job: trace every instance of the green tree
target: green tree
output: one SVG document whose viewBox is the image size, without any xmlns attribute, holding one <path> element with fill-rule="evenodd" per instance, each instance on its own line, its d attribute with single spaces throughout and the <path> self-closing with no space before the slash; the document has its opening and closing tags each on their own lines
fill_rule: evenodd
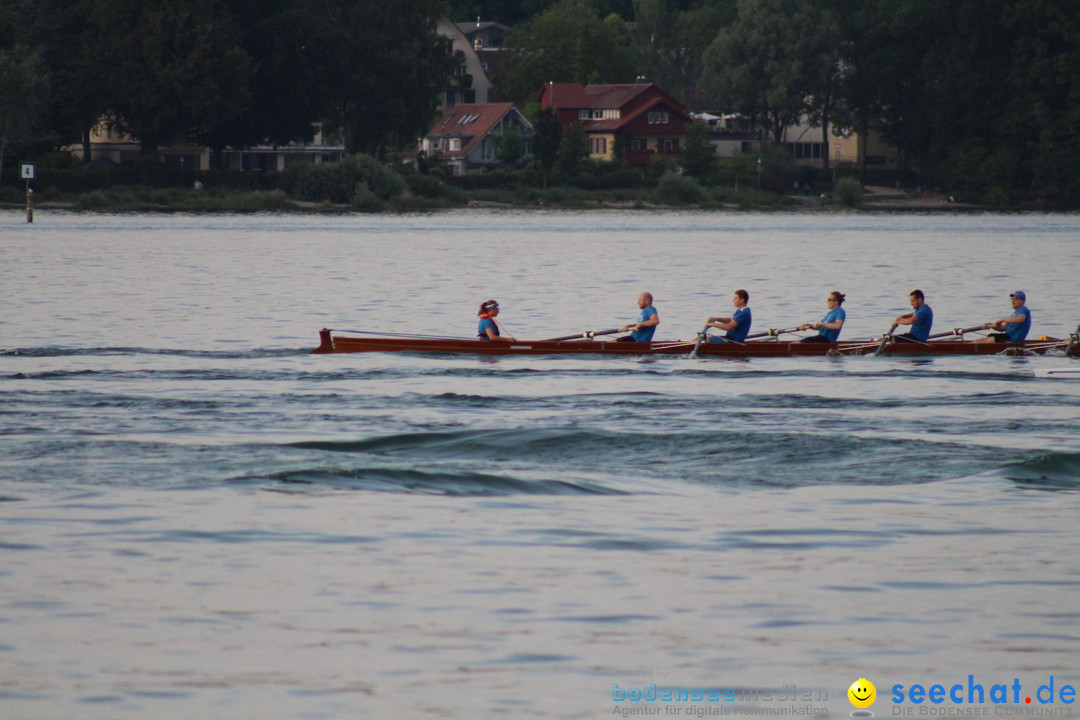
<svg viewBox="0 0 1080 720">
<path fill-rule="evenodd" d="M 513 168 L 524 157 L 526 149 L 525 139 L 520 127 L 515 124 L 509 123 L 504 128 L 501 135 L 497 141 L 497 156 L 500 163 L 509 168 Z"/>
<path fill-rule="evenodd" d="M 898 119 L 904 111 L 895 104 L 902 93 L 914 87 L 920 47 L 926 38 L 938 31 L 934 17 L 926 17 L 926 26 L 909 37 L 903 37 L 904 30 L 897 26 L 895 18 L 899 5 L 889 0 L 815 0 L 835 17 L 840 32 L 840 60 L 835 73 L 828 75 L 832 85 L 825 95 L 829 102 L 828 114 L 837 130 L 856 132 L 863 149 L 860 154 L 864 161 L 860 179 L 865 180 L 865 145 L 871 129 L 880 129 L 887 106 L 898 112 Z M 826 150 L 830 144 L 827 136 L 823 138 Z"/>
<path fill-rule="evenodd" d="M 512 26 L 527 20 L 531 17 L 548 9 L 557 0 L 450 0 L 447 16 L 456 21 L 475 21 L 478 17 L 483 21 L 493 21 Z"/>
<path fill-rule="evenodd" d="M 1011 57 L 1011 65 L 1006 84 L 1010 97 L 1001 121 L 1004 143 L 1013 143 L 1021 149 L 1030 188 L 1046 199 L 1075 206 L 1080 203 L 1080 185 L 1076 170 L 1080 165 L 1080 24 L 1077 20 L 1074 4 L 1066 0 L 1019 0 L 1008 7 L 1002 22 L 1017 38 Z"/>
<path fill-rule="evenodd" d="M 659 57 L 660 67 L 649 77 L 676 96 L 686 101 L 697 102 L 697 88 L 703 67 L 705 52 L 721 29 L 731 24 L 736 16 L 737 0 L 717 0 L 712 3 L 707 3 L 676 13 L 673 20 L 675 26 L 672 46 L 665 48 Z"/>
<path fill-rule="evenodd" d="M 90 160 L 90 133 L 107 110 L 107 93 L 110 74 L 101 51 L 101 34 L 87 29 L 92 27 L 92 11 L 95 0 L 38 0 L 33 6 L 34 16 L 27 19 L 31 41 L 35 47 L 41 48 L 43 60 L 49 69 L 52 85 L 50 114 L 53 129 L 62 143 L 82 143 L 84 159 Z"/>
<path fill-rule="evenodd" d="M 836 38 L 819 7 L 799 0 L 744 0 L 732 25 L 720 31 L 706 52 L 700 86 L 703 99 L 713 106 L 745 115 L 771 136 L 774 143 L 783 143 L 783 129 L 798 122 L 810 110 L 809 100 L 820 91 L 829 69 L 827 58 Z"/>
<path fill-rule="evenodd" d="M 184 137 L 204 139 L 236 119 L 251 101 L 250 84 L 254 69 L 252 60 L 235 41 L 237 33 L 225 8 L 219 0 L 160 0 L 151 4 L 138 4 L 136 9 L 126 0 L 99 0 L 92 15 L 104 46 L 109 72 L 108 108 L 114 126 L 138 140 L 144 157 L 162 145 Z"/>
<path fill-rule="evenodd" d="M 313 56 L 307 46 L 319 43 L 311 20 L 298 0 L 225 0 L 235 26 L 240 47 L 254 61 L 254 70 L 250 83 L 250 102 L 236 115 L 206 134 L 207 145 L 219 151 L 227 146 L 244 147 L 260 144 L 285 145 L 293 141 L 310 141 L 315 133 L 313 124 L 321 119 L 320 95 L 313 80 L 317 73 Z"/>
<path fill-rule="evenodd" d="M 583 125 L 575 123 L 564 131 L 559 147 L 557 164 L 559 174 L 565 182 L 570 182 L 580 174 L 583 163 L 589 154 L 587 133 Z"/>
<path fill-rule="evenodd" d="M 681 164 L 686 174 L 699 180 L 707 180 L 718 167 L 718 155 L 710 139 L 710 134 L 707 126 L 700 122 L 691 122 L 686 126 L 685 142 L 681 155 Z"/>
<path fill-rule="evenodd" d="M 558 159 L 563 133 L 563 129 L 555 111 L 550 108 L 545 108 L 538 111 L 532 121 L 534 126 L 533 151 L 542 168 L 546 188 L 547 178 L 552 171 Z"/>
<path fill-rule="evenodd" d="M 388 146 L 409 145 L 425 130 L 434 114 L 439 92 L 450 73 L 451 63 L 446 42 L 435 33 L 435 22 L 440 13 L 438 0 L 397 0 L 392 8 L 380 3 L 349 0 L 303 0 L 305 11 L 313 22 L 313 37 L 307 48 L 316 72 L 313 82 L 324 101 L 325 114 L 344 130 L 348 151 L 382 155 Z"/>
<path fill-rule="evenodd" d="M 0 49 L 5 49 L 9 50 L 14 46 L 16 39 L 16 23 L 12 16 L 11 11 L 0 3 Z"/>
<path fill-rule="evenodd" d="M 41 123 L 47 107 L 49 87 L 46 71 L 38 55 L 19 45 L 14 45 L 10 50 L 0 48 L 0 171 L 2 171 L 3 159 L 10 148 L 19 148 L 33 142 L 41 131 Z"/>
<path fill-rule="evenodd" d="M 534 99 L 547 82 L 616 83 L 632 81 L 636 73 L 624 22 L 617 20 L 606 22 L 597 15 L 587 0 L 562 0 L 555 6 L 525 23 L 506 39 L 506 75 L 502 86 L 510 100 L 521 103 Z"/>
<path fill-rule="evenodd" d="M 670 9 L 667 0 L 633 0 L 634 18 L 634 44 L 638 61 L 639 73 L 671 91 L 678 72 L 673 68 L 674 50 L 678 45 L 675 34 L 676 30 L 675 13 Z"/>
</svg>

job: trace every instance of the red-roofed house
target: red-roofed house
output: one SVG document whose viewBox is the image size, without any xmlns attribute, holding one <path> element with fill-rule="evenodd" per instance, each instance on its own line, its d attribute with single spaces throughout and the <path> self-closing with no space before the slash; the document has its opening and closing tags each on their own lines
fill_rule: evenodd
<svg viewBox="0 0 1080 720">
<path fill-rule="evenodd" d="M 537 98 L 542 108 L 554 108 L 564 128 L 578 122 L 584 126 L 589 139 L 590 157 L 601 160 L 614 160 L 616 142 L 621 143 L 623 160 L 629 164 L 645 164 L 651 157 L 676 154 L 681 151 L 686 126 L 691 120 L 684 105 L 652 83 L 583 86 L 576 83 L 548 83 Z"/>
<path fill-rule="evenodd" d="M 470 170 L 498 166 L 498 143 L 507 127 L 513 125 L 519 128 L 525 141 L 526 156 L 530 154 L 534 128 L 524 116 L 510 103 L 490 103 L 486 104 L 459 104 L 447 110 L 445 115 L 419 142 L 418 153 L 422 153 L 428 158 L 446 164 L 454 175 L 460 175 Z"/>
</svg>

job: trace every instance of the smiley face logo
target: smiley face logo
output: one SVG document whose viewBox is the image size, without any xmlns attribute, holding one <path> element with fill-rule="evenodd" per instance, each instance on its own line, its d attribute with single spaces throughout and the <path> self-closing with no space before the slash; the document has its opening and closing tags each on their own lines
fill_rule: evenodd
<svg viewBox="0 0 1080 720">
<path fill-rule="evenodd" d="M 860 678 L 851 685 L 848 690 L 848 697 L 853 706 L 860 708 L 868 708 L 873 704 L 876 698 L 876 688 L 872 683 L 864 678 Z"/>
</svg>

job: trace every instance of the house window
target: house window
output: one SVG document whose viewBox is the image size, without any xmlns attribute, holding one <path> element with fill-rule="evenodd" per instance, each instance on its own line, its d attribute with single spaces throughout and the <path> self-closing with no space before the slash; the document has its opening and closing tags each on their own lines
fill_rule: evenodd
<svg viewBox="0 0 1080 720">
<path fill-rule="evenodd" d="M 590 139 L 590 150 L 593 155 L 606 155 L 607 151 L 607 137 L 596 137 Z"/>
<path fill-rule="evenodd" d="M 461 138 L 448 138 L 448 150 L 452 152 L 459 151 L 461 150 Z"/>
<path fill-rule="evenodd" d="M 630 142 L 630 150 L 636 152 L 641 152 L 647 150 L 645 141 L 640 138 L 633 138 Z"/>
<path fill-rule="evenodd" d="M 662 140 L 663 153 L 673 153 L 678 152 L 678 138 L 667 138 Z"/>
<path fill-rule="evenodd" d="M 655 111 L 647 113 L 647 120 L 649 124 L 668 124 L 669 116 L 668 112 Z"/>
<path fill-rule="evenodd" d="M 483 161 L 491 161 L 495 159 L 495 144 L 489 136 L 482 141 L 481 154 Z"/>
<path fill-rule="evenodd" d="M 578 117 L 579 120 L 588 120 L 590 116 L 590 111 L 587 109 L 580 109 Z"/>
<path fill-rule="evenodd" d="M 797 159 L 820 159 L 822 151 L 820 142 L 811 143 L 803 142 L 801 143 L 788 143 L 784 146 Z"/>
</svg>

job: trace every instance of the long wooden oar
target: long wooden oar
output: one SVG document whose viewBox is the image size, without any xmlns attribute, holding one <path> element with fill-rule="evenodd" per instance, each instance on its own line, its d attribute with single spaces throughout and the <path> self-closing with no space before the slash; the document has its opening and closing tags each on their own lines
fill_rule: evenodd
<svg viewBox="0 0 1080 720">
<path fill-rule="evenodd" d="M 946 337 L 961 337 L 966 333 L 982 329 L 981 325 L 968 328 L 956 328 L 947 332 L 934 334 L 927 336 L 926 341 Z M 882 352 L 891 338 L 897 326 L 893 325 L 888 332 L 882 339 L 880 344 L 874 354 L 877 355 Z M 915 340 L 906 336 L 904 340 L 926 346 L 927 342 Z"/>
<path fill-rule="evenodd" d="M 927 336 L 927 340 L 945 337 L 954 336 L 962 337 L 966 333 L 972 332 L 983 329 L 981 325 L 968 328 L 956 328 L 950 331 Z"/>
<path fill-rule="evenodd" d="M 743 341 L 765 337 L 776 337 L 785 333 L 798 332 L 801 328 L 797 327 L 792 328 L 778 329 L 772 329 L 762 332 L 748 335 Z M 707 337 L 706 333 L 708 326 L 699 334 L 698 338 L 690 355 L 691 358 L 696 358 L 700 345 Z M 739 345 L 746 344 L 743 342 L 724 339 L 725 342 L 733 343 Z"/>
<path fill-rule="evenodd" d="M 874 354 L 877 355 L 881 354 L 892 337 L 895 330 L 898 326 L 897 324 L 893 324 L 887 333 L 882 338 Z"/>
<path fill-rule="evenodd" d="M 781 334 L 796 332 L 800 330 L 800 327 L 793 327 L 795 328 L 777 329 L 770 329 L 766 331 L 758 333 L 747 335 L 746 340 L 764 337 L 775 337 Z"/>
<path fill-rule="evenodd" d="M 599 331 L 585 331 L 576 334 L 543 340 L 540 342 L 552 342 L 572 340 L 583 339 L 589 339 L 601 335 L 607 335 L 621 332 L 621 328 L 616 328 Z"/>
</svg>

